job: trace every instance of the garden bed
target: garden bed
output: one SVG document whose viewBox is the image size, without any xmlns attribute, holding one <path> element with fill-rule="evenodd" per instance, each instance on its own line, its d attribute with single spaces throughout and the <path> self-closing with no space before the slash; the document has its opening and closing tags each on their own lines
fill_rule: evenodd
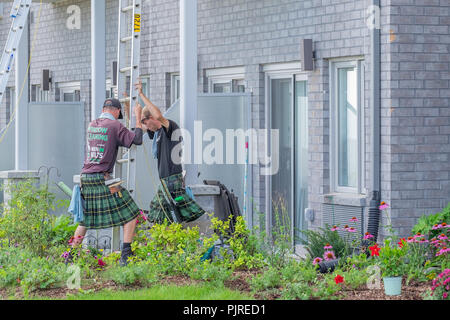
<svg viewBox="0 0 450 320">
<path fill-rule="evenodd" d="M 125 267 L 119 265 L 120 252 L 108 252 L 83 245 L 71 246 L 75 227 L 68 216 L 55 217 L 48 214 L 52 206 L 53 197 L 45 190 L 35 190 L 30 183 L 17 186 L 5 215 L 0 217 L 0 299 L 60 299 L 87 298 L 98 293 L 104 297 L 116 297 L 125 299 L 134 294 L 141 299 L 158 288 L 181 288 L 192 293 L 191 289 L 201 288 L 203 298 L 232 297 L 262 300 L 449 300 L 450 287 L 450 227 L 450 206 L 435 215 L 422 217 L 412 231 L 412 236 L 400 239 L 393 234 L 378 242 L 368 233 L 360 240 L 355 228 L 357 217 L 352 218 L 345 227 L 331 226 L 305 232 L 308 241 L 305 245 L 307 256 L 303 259 L 295 259 L 292 255 L 289 221 L 282 216 L 273 227 L 271 235 L 248 229 L 242 216 L 225 221 L 211 218 L 213 234 L 207 237 L 196 228 L 185 228 L 177 223 L 148 224 L 143 212 L 131 247 L 133 253 Z M 382 278 L 401 276 L 403 280 L 402 294 L 397 296 L 385 296 Z M 380 286 L 376 289 L 371 289 L 376 282 Z M 331 262 L 334 267 L 325 272 Z"/>
<path fill-rule="evenodd" d="M 381 282 L 381 289 L 374 289 L 370 290 L 363 286 L 355 290 L 344 286 L 336 296 L 340 300 L 423 300 L 423 295 L 431 286 L 431 281 L 427 282 L 423 282 L 411 281 L 408 286 L 403 280 L 402 294 L 398 296 L 387 296 L 384 292 L 384 288 Z M 55 288 L 43 290 L 38 290 L 29 295 L 28 299 L 38 299 L 42 298 L 49 299 L 65 299 L 69 296 L 75 296 L 79 294 L 99 292 L 106 289 L 116 291 L 125 291 L 142 289 L 147 287 L 142 285 L 126 286 L 119 285 L 111 281 L 104 281 L 82 286 L 81 290 L 71 290 L 66 287 Z M 252 292 L 250 283 L 250 279 L 255 276 L 256 271 L 240 271 L 232 274 L 232 279 L 225 281 L 224 286 L 231 290 L 240 292 L 257 300 L 275 300 L 280 299 L 280 295 L 274 291 L 263 294 Z M 185 276 L 170 276 L 165 278 L 154 285 L 173 285 L 182 286 L 199 285 L 203 281 L 193 280 Z M 0 289 L 0 300 L 4 300 L 11 298 L 20 300 L 25 298 L 20 288 L 12 289 Z"/>
</svg>

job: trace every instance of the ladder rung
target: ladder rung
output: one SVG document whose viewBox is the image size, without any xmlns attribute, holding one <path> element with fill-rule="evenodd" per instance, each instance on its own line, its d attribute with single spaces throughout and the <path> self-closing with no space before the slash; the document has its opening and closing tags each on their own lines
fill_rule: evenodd
<svg viewBox="0 0 450 320">
<path fill-rule="evenodd" d="M 129 162 L 129 159 L 120 159 L 116 161 L 118 164 L 124 164 Z M 131 159 L 131 162 L 135 161 L 133 160 L 135 159 Z"/>
<path fill-rule="evenodd" d="M 121 39 L 121 42 L 125 43 L 126 42 L 132 40 L 133 36 L 127 36 L 129 37 L 125 37 Z"/>
<path fill-rule="evenodd" d="M 132 67 L 123 67 L 125 68 L 121 68 L 120 71 L 122 73 L 124 73 L 128 71 L 131 71 Z"/>
<path fill-rule="evenodd" d="M 123 164 L 128 163 L 128 159 L 120 159 L 116 161 L 118 164 Z"/>
<path fill-rule="evenodd" d="M 125 98 L 119 99 L 120 102 L 123 103 L 131 101 L 130 98 L 131 97 L 127 97 Z"/>
<path fill-rule="evenodd" d="M 122 12 L 126 12 L 132 10 L 133 10 L 134 6 L 132 5 L 125 7 L 122 8 Z"/>
</svg>

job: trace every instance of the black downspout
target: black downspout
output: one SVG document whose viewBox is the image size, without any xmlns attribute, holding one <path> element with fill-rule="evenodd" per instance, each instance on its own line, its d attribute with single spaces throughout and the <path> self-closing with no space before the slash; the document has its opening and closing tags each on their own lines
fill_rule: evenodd
<svg viewBox="0 0 450 320">
<path fill-rule="evenodd" d="M 370 60 L 371 67 L 370 114 L 372 122 L 371 146 L 372 150 L 371 191 L 371 198 L 368 213 L 368 227 L 367 232 L 374 236 L 373 241 L 377 242 L 378 236 L 378 232 L 380 220 L 380 211 L 379 209 L 381 197 L 380 184 L 381 186 L 381 157 L 380 155 L 381 151 L 380 147 L 381 141 L 380 115 L 381 99 L 381 60 L 380 25 L 373 24 L 370 30 L 371 45 Z M 381 24 L 381 15 L 380 0 L 372 0 L 372 7 L 377 9 L 375 13 L 380 24 Z"/>
</svg>

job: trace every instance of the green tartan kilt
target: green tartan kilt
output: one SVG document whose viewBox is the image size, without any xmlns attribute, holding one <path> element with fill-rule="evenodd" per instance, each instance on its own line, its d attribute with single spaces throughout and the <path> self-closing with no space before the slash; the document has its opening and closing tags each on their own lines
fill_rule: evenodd
<svg viewBox="0 0 450 320">
<path fill-rule="evenodd" d="M 202 216 L 205 212 L 194 200 L 192 200 L 186 192 L 183 186 L 183 178 L 182 174 L 176 174 L 163 179 L 168 187 L 170 193 L 173 199 L 180 198 L 177 202 L 177 206 L 181 222 L 190 222 L 195 220 Z M 157 193 L 151 202 L 148 216 L 148 220 L 153 223 L 162 223 L 167 219 L 170 223 L 174 222 L 171 213 L 171 206 L 167 201 L 162 189 L 162 185 L 160 183 Z"/>
<path fill-rule="evenodd" d="M 122 197 L 119 193 L 111 194 L 109 187 L 105 186 L 105 181 L 103 173 L 97 174 L 83 174 L 81 177 L 82 193 L 85 203 L 83 212 L 84 220 L 79 224 L 89 229 L 101 229 L 124 225 L 129 222 L 138 217 L 140 210 L 128 191 L 122 187 L 120 191 Z"/>
</svg>

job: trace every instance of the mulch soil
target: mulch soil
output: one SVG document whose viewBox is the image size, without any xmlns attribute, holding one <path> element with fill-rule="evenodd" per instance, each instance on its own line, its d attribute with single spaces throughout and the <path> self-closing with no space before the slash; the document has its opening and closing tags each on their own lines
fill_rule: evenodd
<svg viewBox="0 0 450 320">
<path fill-rule="evenodd" d="M 403 279 L 402 293 L 398 296 L 385 296 L 383 284 L 381 281 L 381 288 L 369 290 L 365 286 L 355 290 L 348 288 L 344 285 L 337 296 L 339 300 L 423 300 L 422 294 L 428 290 L 431 286 L 431 282 L 417 282 L 411 281 L 407 286 Z M 225 281 L 225 287 L 233 290 L 237 290 L 253 297 L 258 300 L 277 300 L 280 296 L 279 292 L 253 293 L 249 283 L 251 278 L 260 273 L 256 271 L 238 271 L 233 273 L 231 279 Z M 139 285 L 131 286 L 120 286 L 112 281 L 100 282 L 95 282 L 91 281 L 91 284 L 83 285 L 82 290 L 90 292 L 97 292 L 105 289 L 118 290 L 135 290 L 145 288 Z M 35 291 L 29 295 L 36 298 L 43 297 L 58 299 L 64 299 L 69 294 L 77 295 L 78 290 L 71 290 L 65 287 L 54 288 Z M 193 280 L 186 276 L 168 276 L 158 282 L 161 284 L 173 284 L 181 286 L 198 284 L 203 282 L 198 280 Z M 20 287 L 13 289 L 0 289 L 0 300 L 5 300 L 13 295 L 17 299 L 25 299 Z"/>
</svg>

